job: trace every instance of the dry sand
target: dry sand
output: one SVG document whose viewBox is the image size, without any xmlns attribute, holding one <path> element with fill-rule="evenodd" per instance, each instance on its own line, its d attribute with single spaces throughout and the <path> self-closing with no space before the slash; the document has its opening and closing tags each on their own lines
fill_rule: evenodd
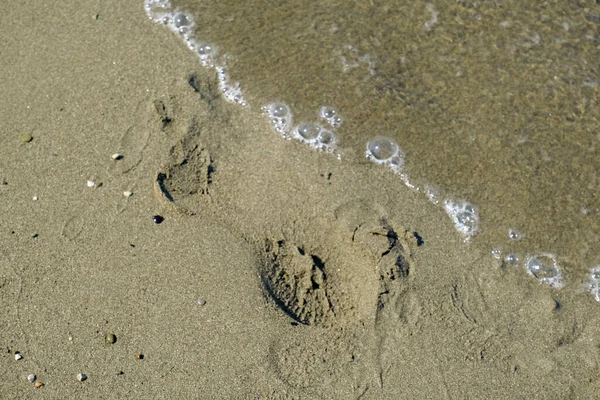
<svg viewBox="0 0 600 400">
<path fill-rule="evenodd" d="M 390 172 L 364 161 L 340 160 L 281 139 L 259 112 L 230 105 L 218 95 L 215 75 L 199 66 L 197 60 L 169 31 L 147 20 L 141 1 L 111 2 L 8 2 L 0 4 L 0 68 L 2 79 L 0 126 L 0 398 L 88 399 L 247 399 L 484 399 L 533 399 L 599 398 L 599 308 L 591 296 L 553 290 L 464 243 L 443 211 L 390 177 Z M 36 389 L 26 378 L 33 373 L 44 386 Z M 192 74 L 198 79 L 199 94 L 187 83 Z M 116 343 L 106 344 L 105 334 L 115 333 Z M 165 217 L 161 225 L 153 222 L 154 214 Z M 32 134 L 32 142 L 22 142 L 22 134 Z M 77 373 L 85 373 L 89 379 L 79 383 Z M 123 154 L 123 160 L 112 160 L 113 153 Z"/>
</svg>

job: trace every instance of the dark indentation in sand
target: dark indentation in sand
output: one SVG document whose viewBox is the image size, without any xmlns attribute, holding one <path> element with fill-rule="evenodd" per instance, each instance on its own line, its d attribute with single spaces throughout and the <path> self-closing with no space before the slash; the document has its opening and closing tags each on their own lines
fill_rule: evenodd
<svg viewBox="0 0 600 400">
<path fill-rule="evenodd" d="M 161 129 L 162 130 L 164 130 L 172 123 L 173 119 L 170 115 L 164 102 L 160 100 L 155 100 L 153 104 L 162 124 Z"/>
<path fill-rule="evenodd" d="M 157 172 L 156 185 L 160 195 L 164 196 L 167 200 L 185 208 L 195 208 L 192 199 L 199 195 L 209 195 L 214 173 L 216 171 L 213 160 L 208 151 L 198 143 L 191 139 L 186 138 L 172 148 L 170 154 L 170 163 L 161 171 Z"/>
<path fill-rule="evenodd" d="M 419 247 L 423 245 L 424 245 L 424 241 L 421 235 L 417 232 L 413 232 L 413 236 L 416 238 L 417 242 L 417 246 Z"/>
<path fill-rule="evenodd" d="M 327 266 L 324 260 L 316 254 L 312 254 L 300 246 L 296 246 L 284 240 L 280 240 L 275 243 L 267 240 L 265 244 L 265 249 L 268 264 L 263 272 L 262 277 L 264 286 L 277 305 L 296 321 L 309 325 L 314 324 L 321 324 L 335 317 L 336 310 L 329 296 L 329 285 L 327 275 Z"/>
</svg>

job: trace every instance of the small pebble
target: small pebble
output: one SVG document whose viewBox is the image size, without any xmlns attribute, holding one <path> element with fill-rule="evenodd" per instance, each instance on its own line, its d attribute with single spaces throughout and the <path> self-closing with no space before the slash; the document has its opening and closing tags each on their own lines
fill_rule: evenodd
<svg viewBox="0 0 600 400">
<path fill-rule="evenodd" d="M 81 382 L 85 381 L 87 378 L 88 377 L 84 374 L 82 373 L 78 373 L 80 374 L 77 374 L 77 380 Z"/>
<path fill-rule="evenodd" d="M 105 340 L 107 344 L 112 344 L 116 343 L 117 339 L 116 335 L 112 333 L 107 333 L 105 337 Z"/>
<path fill-rule="evenodd" d="M 33 136 L 29 134 L 24 134 L 22 135 L 21 136 L 21 141 L 24 143 L 28 143 L 32 141 L 33 140 Z"/>
<path fill-rule="evenodd" d="M 206 300 L 204 299 L 197 299 L 196 301 L 197 305 L 201 307 L 205 305 L 206 304 Z"/>
<path fill-rule="evenodd" d="M 95 185 L 96 184 L 95 181 L 92 180 L 88 180 L 87 182 L 87 186 L 91 188 L 93 188 Z"/>
<path fill-rule="evenodd" d="M 164 217 L 163 217 L 159 215 L 155 215 L 153 218 L 154 223 L 156 224 L 160 224 L 164 221 Z"/>
<path fill-rule="evenodd" d="M 144 358 L 144 355 L 140 353 L 139 353 L 135 355 L 136 359 L 141 360 L 145 359 Z"/>
<path fill-rule="evenodd" d="M 33 196 L 32 200 L 35 201 L 37 201 L 39 199 L 38 196 Z"/>
<path fill-rule="evenodd" d="M 30 383 L 34 383 L 36 380 L 36 375 L 34 374 L 29 374 L 27 377 L 27 378 Z"/>
<path fill-rule="evenodd" d="M 43 386 L 43 383 L 39 382 L 41 381 L 36 381 L 34 385 L 36 387 L 34 388 L 39 388 Z"/>
<path fill-rule="evenodd" d="M 133 192 L 131 191 L 124 191 L 123 194 L 125 197 L 129 197 L 133 195 Z"/>
<path fill-rule="evenodd" d="M 116 153 L 111 156 L 113 160 L 120 160 L 124 158 L 124 156 L 118 153 Z"/>
<path fill-rule="evenodd" d="M 20 360 L 24 357 L 18 352 L 17 353 L 16 351 L 14 356 L 16 361 Z"/>
</svg>

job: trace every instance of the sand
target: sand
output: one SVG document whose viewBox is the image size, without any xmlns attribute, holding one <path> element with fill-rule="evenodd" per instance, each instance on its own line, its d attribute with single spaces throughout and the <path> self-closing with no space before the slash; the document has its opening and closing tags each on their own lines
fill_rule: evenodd
<svg viewBox="0 0 600 400">
<path fill-rule="evenodd" d="M 34 1 L 0 5 L 0 69 L 2 76 L 0 139 L 0 399 L 81 399 L 166 398 L 235 399 L 365 399 L 596 398 L 598 390 L 599 307 L 592 296 L 551 289 L 463 241 L 444 211 L 391 177 L 390 172 L 366 161 L 343 160 L 282 139 L 259 111 L 231 105 L 218 94 L 215 74 L 199 66 L 196 58 L 169 31 L 147 20 L 141 2 L 111 2 L 69 1 L 51 6 Z M 27 381 L 28 374 L 35 374 L 40 388 Z M 105 343 L 110 332 L 118 338 L 114 344 Z M 157 214 L 165 218 L 159 225 L 152 220 Z M 79 373 L 88 375 L 84 383 L 76 380 Z M 197 91 L 188 83 L 194 75 Z"/>
</svg>

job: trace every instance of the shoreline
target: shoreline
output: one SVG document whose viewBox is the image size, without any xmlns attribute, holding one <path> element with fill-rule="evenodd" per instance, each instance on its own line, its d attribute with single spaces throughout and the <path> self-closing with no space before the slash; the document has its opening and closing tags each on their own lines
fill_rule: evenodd
<svg viewBox="0 0 600 400">
<path fill-rule="evenodd" d="M 217 77 L 199 65 L 196 58 L 168 31 L 147 20 L 142 6 L 111 1 L 100 8 L 90 2 L 65 2 L 53 9 L 26 4 L 7 9 L 0 30 L 9 39 L 0 47 L 7 84 L 4 90 L 0 156 L 0 289 L 1 317 L 0 398 L 173 398 L 264 398 L 271 399 L 328 398 L 493 398 L 590 396 L 597 391 L 599 310 L 592 296 L 551 289 L 494 259 L 477 244 L 465 245 L 444 210 L 406 187 L 387 170 L 368 161 L 341 160 L 279 137 L 260 113 L 232 105 L 219 96 Z M 27 378 L 30 373 L 44 386 L 36 389 Z M 197 77 L 198 93 L 187 83 L 193 74 Z M 40 22 L 30 27 L 18 23 L 29 18 Z M 115 343 L 106 343 L 108 333 L 116 335 Z"/>
</svg>

